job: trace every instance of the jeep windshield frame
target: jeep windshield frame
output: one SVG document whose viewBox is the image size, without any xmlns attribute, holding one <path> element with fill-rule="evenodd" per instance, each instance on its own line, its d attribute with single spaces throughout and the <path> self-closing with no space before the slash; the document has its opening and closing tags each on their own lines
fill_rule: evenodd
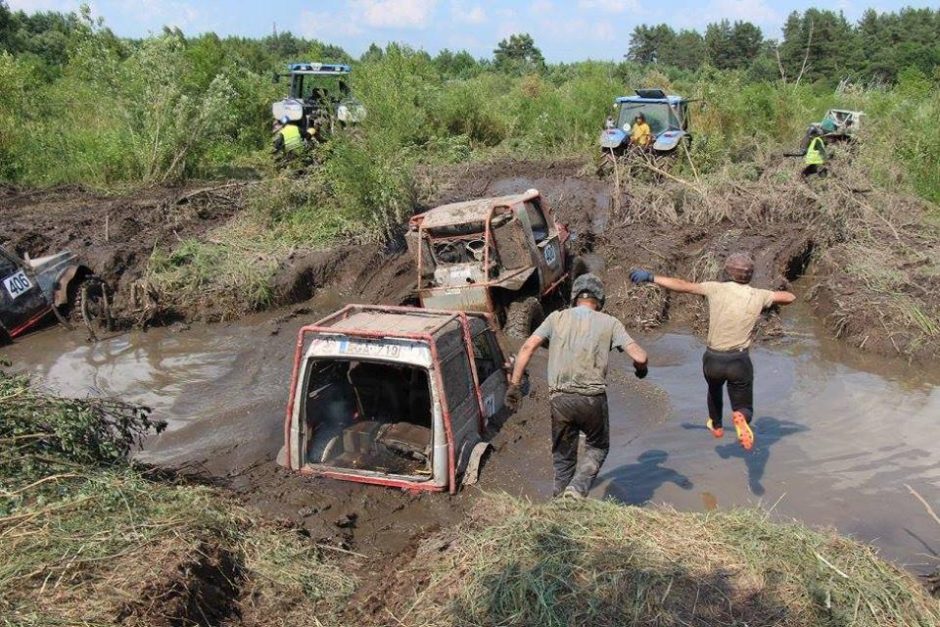
<svg viewBox="0 0 940 627">
<path fill-rule="evenodd" d="M 625 101 L 620 103 L 618 122 L 618 127 L 626 129 L 628 125 L 632 125 L 635 118 L 638 114 L 643 114 L 653 134 L 657 135 L 668 130 L 681 130 L 682 126 L 672 106 L 666 101 L 651 102 L 647 101 Z"/>
</svg>

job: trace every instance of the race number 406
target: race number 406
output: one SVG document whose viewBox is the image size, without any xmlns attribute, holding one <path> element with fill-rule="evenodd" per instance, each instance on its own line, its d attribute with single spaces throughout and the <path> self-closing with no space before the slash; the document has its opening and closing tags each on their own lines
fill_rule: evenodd
<svg viewBox="0 0 940 627">
<path fill-rule="evenodd" d="M 11 297 L 11 299 L 15 299 L 27 291 L 32 287 L 32 283 L 25 273 L 21 270 L 3 280 L 4 287 Z"/>
</svg>

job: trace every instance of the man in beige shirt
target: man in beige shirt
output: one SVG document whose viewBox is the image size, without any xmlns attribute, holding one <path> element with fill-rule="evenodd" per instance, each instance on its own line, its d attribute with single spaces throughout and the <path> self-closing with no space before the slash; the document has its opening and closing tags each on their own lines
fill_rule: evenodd
<svg viewBox="0 0 940 627">
<path fill-rule="evenodd" d="M 634 283 L 652 282 L 667 289 L 682 293 L 698 294 L 707 298 L 709 307 L 709 322 L 706 351 L 703 357 L 703 371 L 708 387 L 707 399 L 709 415 L 706 426 L 717 439 L 723 437 L 722 416 L 724 386 L 726 382 L 732 409 L 732 418 L 739 441 L 746 451 L 753 447 L 754 435 L 750 425 L 753 415 L 753 368 L 749 353 L 753 330 L 762 312 L 773 305 L 786 305 L 795 301 L 795 295 L 786 291 L 774 291 L 755 288 L 749 285 L 755 267 L 750 256 L 744 253 L 734 253 L 727 258 L 724 269 L 730 281 L 693 283 L 675 278 L 655 276 L 649 271 L 638 269 L 631 270 L 631 278 Z"/>
</svg>

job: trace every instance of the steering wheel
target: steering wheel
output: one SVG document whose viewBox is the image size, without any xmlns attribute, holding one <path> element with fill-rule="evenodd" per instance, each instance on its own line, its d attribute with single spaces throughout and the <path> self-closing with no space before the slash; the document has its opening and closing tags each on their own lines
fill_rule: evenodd
<svg viewBox="0 0 940 627">
<path fill-rule="evenodd" d="M 484 257 L 484 253 L 486 245 L 483 240 L 470 240 L 464 246 L 472 258 L 478 261 L 482 261 Z"/>
</svg>

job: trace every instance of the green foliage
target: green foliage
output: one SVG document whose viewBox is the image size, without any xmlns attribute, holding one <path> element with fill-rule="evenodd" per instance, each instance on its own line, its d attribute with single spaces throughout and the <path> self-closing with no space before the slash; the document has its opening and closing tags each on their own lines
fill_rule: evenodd
<svg viewBox="0 0 940 627">
<path fill-rule="evenodd" d="M 539 48 L 535 46 L 534 39 L 527 33 L 513 34 L 506 39 L 501 40 L 493 52 L 495 69 L 501 71 L 519 75 L 543 71 L 545 64 L 544 58 Z"/>
<path fill-rule="evenodd" d="M 882 14 L 870 12 L 855 26 L 833 12 L 812 10 L 790 15 L 782 42 L 766 42 L 752 23 L 723 21 L 709 26 L 704 35 L 663 25 L 636 27 L 626 63 L 592 62 L 546 65 L 531 36 L 516 35 L 500 42 L 492 62 L 445 49 L 435 57 L 399 44 L 371 47 L 354 66 L 352 90 L 366 106 L 369 116 L 353 136 L 344 136 L 321 150 L 322 171 L 311 184 L 317 191 L 285 214 L 284 227 L 294 234 L 306 220 L 318 239 L 354 224 L 368 226 L 370 234 L 381 232 L 409 211 L 412 166 L 421 161 L 458 161 L 494 152 L 529 156 L 592 153 L 614 97 L 651 85 L 705 101 L 706 110 L 692 106 L 693 153 L 703 160 L 696 167 L 705 175 L 739 163 L 760 147 L 794 151 L 807 125 L 833 106 L 866 110 L 866 127 L 858 158 L 874 170 L 876 180 L 937 199 L 937 126 L 928 120 L 937 113 L 936 33 L 940 12 L 924 9 Z M 0 178 L 28 184 L 79 182 L 106 185 L 121 181 L 157 182 L 225 175 L 245 169 L 269 169 L 270 103 L 284 95 L 285 84 L 271 84 L 270 75 L 285 59 L 312 58 L 351 62 L 340 48 L 282 33 L 257 40 L 206 35 L 188 39 L 174 29 L 141 41 L 120 40 L 86 14 L 48 18 L 6 12 L 0 30 L 13 53 L 0 57 Z M 43 27 L 67 37 L 62 64 L 58 52 L 43 56 L 10 41 L 10 32 Z M 833 89 L 842 78 L 856 78 Z"/>
<path fill-rule="evenodd" d="M 4 489 L 21 487 L 64 468 L 107 465 L 123 462 L 129 452 L 136 448 L 151 430 L 162 431 L 164 423 L 150 419 L 150 409 L 111 399 L 65 399 L 42 393 L 34 388 L 27 377 L 7 374 L 0 370 L 0 406 L 3 418 L 0 424 L 0 481 Z M 0 500 L 0 514 L 16 505 L 20 499 Z"/>
</svg>

